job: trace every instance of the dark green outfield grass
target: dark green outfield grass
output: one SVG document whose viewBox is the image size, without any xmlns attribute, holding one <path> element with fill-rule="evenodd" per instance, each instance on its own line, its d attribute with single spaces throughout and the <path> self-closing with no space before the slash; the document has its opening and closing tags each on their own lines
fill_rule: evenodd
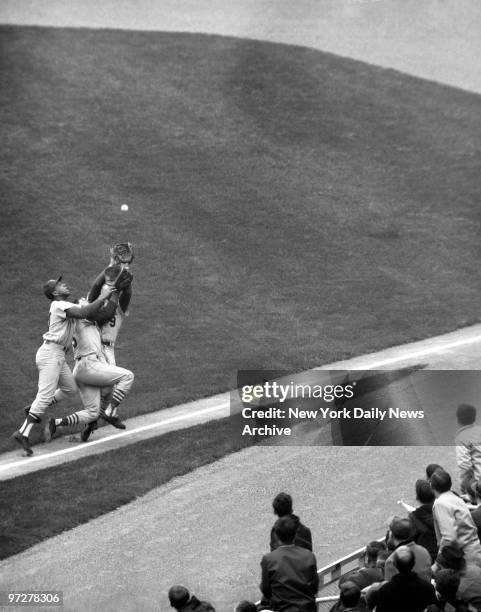
<svg viewBox="0 0 481 612">
<path fill-rule="evenodd" d="M 480 96 L 305 48 L 205 35 L 1 26 L 0 30 L 1 198 L 2 349 L 1 353 L 0 452 L 14 447 L 7 436 L 21 423 L 21 407 L 33 399 L 36 389 L 35 353 L 46 328 L 48 303 L 41 291 L 41 282 L 62 272 L 79 297 L 106 262 L 109 244 L 129 238 L 136 246 L 134 293 L 130 317 L 121 332 L 117 362 L 136 371 L 136 383 L 123 412 L 131 416 L 234 387 L 237 368 L 298 370 L 452 329 L 477 319 L 481 293 L 479 277 L 481 107 Z M 123 202 L 129 205 L 129 213 L 119 213 Z"/>
</svg>

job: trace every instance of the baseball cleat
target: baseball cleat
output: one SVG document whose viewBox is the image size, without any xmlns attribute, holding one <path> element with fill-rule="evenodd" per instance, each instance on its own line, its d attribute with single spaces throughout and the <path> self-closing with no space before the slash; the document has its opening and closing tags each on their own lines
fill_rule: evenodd
<svg viewBox="0 0 481 612">
<path fill-rule="evenodd" d="M 56 431 L 57 427 L 55 423 L 55 419 L 54 418 L 50 418 L 46 427 L 45 428 L 44 433 L 46 442 L 50 442 L 52 439 Z"/>
<path fill-rule="evenodd" d="M 121 429 L 126 429 L 126 425 L 121 421 L 119 417 L 111 416 L 109 416 L 104 413 L 101 417 L 102 418 L 110 424 L 116 428 Z"/>
<path fill-rule="evenodd" d="M 80 437 L 82 442 L 87 442 L 91 434 L 98 428 L 98 424 L 96 420 L 92 422 L 88 423 L 82 431 Z"/>
<path fill-rule="evenodd" d="M 25 451 L 26 455 L 29 456 L 33 455 L 33 451 L 29 442 L 28 438 L 24 436 L 18 431 L 11 436 L 22 446 L 22 447 Z"/>
<path fill-rule="evenodd" d="M 31 405 L 28 405 L 24 407 L 23 410 L 26 416 L 28 416 L 30 411 Z"/>
</svg>

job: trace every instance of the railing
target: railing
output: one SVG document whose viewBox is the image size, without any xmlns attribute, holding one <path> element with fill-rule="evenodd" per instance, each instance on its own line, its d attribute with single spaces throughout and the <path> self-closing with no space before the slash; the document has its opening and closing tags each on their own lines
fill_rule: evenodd
<svg viewBox="0 0 481 612">
<path fill-rule="evenodd" d="M 337 585 L 338 580 L 343 576 L 363 566 L 366 547 L 363 547 L 332 563 L 319 569 L 318 573 L 320 581 L 319 590 L 320 595 L 315 599 L 318 607 L 318 612 L 325 612 L 337 601 L 339 597 Z M 270 612 L 268 609 L 262 612 Z M 383 539 L 378 540 L 383 542 Z"/>
</svg>

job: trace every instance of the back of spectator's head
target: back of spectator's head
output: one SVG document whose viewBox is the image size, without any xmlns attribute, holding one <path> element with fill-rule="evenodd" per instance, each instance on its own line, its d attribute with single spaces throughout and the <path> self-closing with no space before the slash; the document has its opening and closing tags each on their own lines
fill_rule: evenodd
<svg viewBox="0 0 481 612">
<path fill-rule="evenodd" d="M 345 607 L 352 607 L 356 606 L 359 602 L 361 597 L 361 591 L 357 585 L 353 582 L 348 580 L 340 585 L 340 600 L 341 604 Z"/>
<path fill-rule="evenodd" d="M 190 594 L 188 590 L 184 586 L 178 585 L 174 585 L 169 589 L 168 596 L 171 606 L 177 610 L 184 606 L 188 602 L 190 598 Z"/>
<path fill-rule="evenodd" d="M 452 569 L 458 571 L 464 567 L 465 563 L 464 555 L 463 551 L 456 542 L 451 542 L 442 547 L 439 552 L 436 559 L 436 564 L 443 569 Z"/>
<path fill-rule="evenodd" d="M 392 537 L 399 542 L 408 541 L 412 539 L 413 533 L 412 524 L 410 519 L 406 518 L 394 517 L 390 524 L 389 528 L 391 533 Z"/>
<path fill-rule="evenodd" d="M 417 500 L 422 504 L 428 504 L 434 501 L 435 496 L 428 480 L 422 479 L 418 479 L 415 484 L 415 488 L 416 496 Z"/>
<path fill-rule="evenodd" d="M 257 607 L 255 603 L 244 600 L 239 603 L 235 609 L 235 612 L 257 612 Z"/>
<path fill-rule="evenodd" d="M 413 552 L 406 546 L 401 546 L 394 552 L 394 564 L 400 574 L 407 574 L 412 571 L 415 563 L 415 558 Z"/>
<path fill-rule="evenodd" d="M 274 531 L 281 543 L 286 544 L 291 544 L 293 541 L 296 535 L 298 525 L 296 521 L 290 516 L 285 516 L 278 519 L 274 525 Z"/>
<path fill-rule="evenodd" d="M 386 550 L 386 546 L 384 542 L 375 541 L 371 541 L 366 547 L 365 554 L 367 564 L 375 565 L 378 555 L 380 551 Z"/>
<path fill-rule="evenodd" d="M 464 426 L 470 425 L 474 423 L 476 419 L 476 414 L 477 410 L 474 406 L 467 404 L 460 404 L 457 409 L 456 413 L 457 419 L 459 425 Z"/>
<path fill-rule="evenodd" d="M 452 601 L 456 600 L 458 590 L 460 582 L 460 573 L 453 569 L 441 569 L 436 574 L 435 578 L 436 590 L 442 597 L 448 601 Z"/>
<path fill-rule="evenodd" d="M 433 464 L 428 464 L 426 468 L 426 477 L 428 481 L 429 481 L 432 475 L 435 471 L 439 469 L 444 469 L 439 464 L 431 463 Z"/>
<path fill-rule="evenodd" d="M 431 487 L 435 493 L 441 494 L 450 490 L 452 485 L 452 481 L 449 473 L 442 469 L 438 469 L 431 475 L 430 481 Z"/>
<path fill-rule="evenodd" d="M 292 514 L 293 509 L 293 505 L 292 498 L 289 494 L 282 492 L 275 497 L 272 503 L 273 508 L 275 514 L 279 517 L 286 516 Z"/>
</svg>

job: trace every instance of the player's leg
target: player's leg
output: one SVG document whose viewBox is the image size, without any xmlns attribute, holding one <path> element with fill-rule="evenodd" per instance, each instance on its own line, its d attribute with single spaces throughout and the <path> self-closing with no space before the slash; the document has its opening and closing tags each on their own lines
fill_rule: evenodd
<svg viewBox="0 0 481 612">
<path fill-rule="evenodd" d="M 103 411 L 101 409 L 101 417 L 114 426 L 122 429 L 126 428 L 118 416 L 117 408 L 129 393 L 134 381 L 134 374 L 129 370 L 115 366 L 110 366 L 112 375 L 116 377 L 112 379 L 114 385 L 111 394 L 110 402 Z"/>
<path fill-rule="evenodd" d="M 47 440 L 51 439 L 59 427 L 72 427 L 78 425 L 88 425 L 97 421 L 100 411 L 100 388 L 82 384 L 77 377 L 78 388 L 83 407 L 83 409 L 61 418 L 51 418 L 45 431 L 45 436 Z"/>
<path fill-rule="evenodd" d="M 83 380 L 89 384 L 101 387 L 112 387 L 110 403 L 106 406 L 105 412 L 101 411 L 101 417 L 114 426 L 120 429 L 125 429 L 125 425 L 121 421 L 113 412 L 128 394 L 132 386 L 134 379 L 134 374 L 129 370 L 101 361 L 95 361 L 94 365 L 89 370 L 87 375 Z"/>
<path fill-rule="evenodd" d="M 54 405 L 77 392 L 77 388 L 73 374 L 65 359 L 60 369 L 59 376 L 57 383 L 57 386 L 51 399 L 47 406 L 48 407 L 54 406 Z M 33 415 L 36 408 L 33 403 L 31 405 L 25 406 L 24 411 L 27 416 L 32 412 L 32 407 L 34 407 Z"/>
<path fill-rule="evenodd" d="M 65 355 L 61 348 L 54 345 L 42 345 L 38 350 L 36 356 L 36 363 L 38 370 L 38 391 L 24 422 L 18 431 L 13 434 L 14 439 L 22 446 L 28 455 L 33 454 L 29 441 L 29 436 L 34 425 L 41 422 L 43 414 L 53 398 L 56 391 L 61 369 L 65 361 Z"/>
<path fill-rule="evenodd" d="M 101 414 L 102 418 L 109 417 L 116 419 L 118 418 L 118 414 L 117 407 L 114 408 L 110 405 L 112 398 L 113 387 L 107 389 L 103 389 L 101 395 Z M 113 346 L 103 345 L 102 349 L 104 357 L 106 362 L 110 365 L 116 366 L 115 354 Z"/>
</svg>

